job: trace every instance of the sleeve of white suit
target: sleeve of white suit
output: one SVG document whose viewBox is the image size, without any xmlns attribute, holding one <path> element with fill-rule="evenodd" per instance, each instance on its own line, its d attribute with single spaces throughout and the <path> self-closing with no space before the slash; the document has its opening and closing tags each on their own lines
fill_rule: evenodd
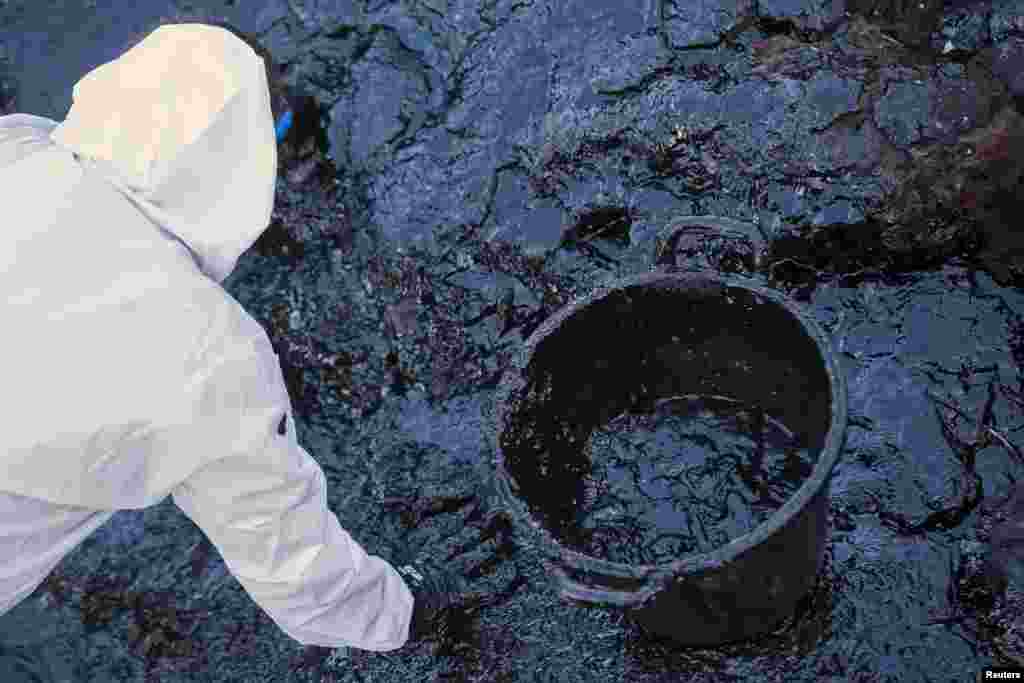
<svg viewBox="0 0 1024 683">
<path fill-rule="evenodd" d="M 342 528 L 335 514 L 328 509 L 324 473 L 316 461 L 297 443 L 294 424 L 276 355 L 264 349 L 257 356 L 239 360 L 235 369 L 226 363 L 219 371 L 236 380 L 230 390 L 244 404 L 242 424 L 230 454 L 207 463 L 173 491 L 174 502 L 203 530 L 249 595 L 285 633 L 302 644 L 329 647 L 349 646 L 372 651 L 388 651 L 401 647 L 407 640 L 414 598 L 390 563 L 369 554 Z M 212 382 L 225 392 L 225 382 Z"/>
</svg>

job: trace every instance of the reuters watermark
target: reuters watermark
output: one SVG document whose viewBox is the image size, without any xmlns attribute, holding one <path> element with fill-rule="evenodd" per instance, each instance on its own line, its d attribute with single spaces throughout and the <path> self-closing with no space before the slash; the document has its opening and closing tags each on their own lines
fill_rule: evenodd
<svg viewBox="0 0 1024 683">
<path fill-rule="evenodd" d="M 992 681 L 1020 681 L 1024 683 L 1024 668 L 1009 668 L 1002 667 L 998 668 L 985 668 L 977 675 L 977 682 Z"/>
</svg>

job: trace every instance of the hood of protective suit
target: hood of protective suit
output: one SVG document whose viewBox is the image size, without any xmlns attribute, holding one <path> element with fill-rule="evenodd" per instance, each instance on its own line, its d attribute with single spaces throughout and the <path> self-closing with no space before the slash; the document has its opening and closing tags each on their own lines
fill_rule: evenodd
<svg viewBox="0 0 1024 683">
<path fill-rule="evenodd" d="M 217 282 L 225 280 L 240 256 L 268 225 L 273 203 L 277 161 L 275 134 L 263 60 L 246 44 L 224 29 L 200 24 L 183 24 L 160 27 L 120 57 L 89 72 L 74 86 L 71 110 L 50 136 L 58 145 L 96 164 L 96 168 L 131 197 L 151 219 L 183 241 L 191 249 L 202 271 Z"/>
<path fill-rule="evenodd" d="M 277 359 L 263 330 L 219 284 L 269 223 L 276 176 L 276 143 L 263 61 L 242 41 L 224 29 L 196 24 L 162 26 L 119 58 L 88 73 L 75 85 L 73 105 L 63 123 L 23 114 L 0 117 L 0 190 L 4 215 L 0 238 L 0 312 L 4 325 L 0 370 L 4 428 L 0 437 L 0 490 L 65 504 L 107 509 L 140 508 L 157 502 L 204 463 L 267 436 L 245 432 L 245 426 L 289 410 L 288 393 L 278 381 Z"/>
</svg>

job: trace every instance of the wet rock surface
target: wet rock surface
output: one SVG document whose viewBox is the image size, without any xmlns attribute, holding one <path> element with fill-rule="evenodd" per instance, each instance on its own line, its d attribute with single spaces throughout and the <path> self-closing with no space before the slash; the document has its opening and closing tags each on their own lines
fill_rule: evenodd
<svg viewBox="0 0 1024 683">
<path fill-rule="evenodd" d="M 770 681 L 968 679 L 987 664 L 1024 663 L 1020 492 L 1024 399 L 1020 207 L 1024 130 L 1020 68 L 1024 27 L 1019 0 L 651 3 L 428 1 L 415 3 L 307 0 L 165 3 L 127 10 L 112 2 L 10 2 L 0 7 L 0 108 L 61 118 L 76 79 L 164 21 L 224 20 L 258 37 L 282 65 L 284 83 L 316 111 L 284 151 L 274 221 L 225 286 L 266 327 L 282 361 L 302 442 L 326 470 L 330 505 L 346 529 L 371 552 L 396 561 L 428 555 L 462 576 L 466 592 L 458 629 L 391 654 L 303 647 L 281 633 L 240 588 L 200 531 L 167 501 L 145 511 L 123 511 L 66 558 L 28 602 L 58 624 L 60 648 L 73 650 L 79 680 L 246 681 L 296 680 L 635 681 L 717 680 L 741 676 Z M 649 268 L 655 233 L 674 215 L 713 214 L 756 222 L 771 245 L 763 276 L 811 309 L 846 362 L 851 412 L 847 446 L 833 477 L 828 560 L 817 587 L 775 633 L 747 643 L 688 651 L 646 636 L 620 614 L 562 604 L 490 494 L 483 430 L 489 395 L 513 351 L 552 312 L 599 283 Z"/>
</svg>

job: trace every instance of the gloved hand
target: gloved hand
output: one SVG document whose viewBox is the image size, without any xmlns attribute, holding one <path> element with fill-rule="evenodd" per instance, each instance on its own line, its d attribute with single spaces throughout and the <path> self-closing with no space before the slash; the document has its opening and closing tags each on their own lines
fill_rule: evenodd
<svg viewBox="0 0 1024 683">
<path fill-rule="evenodd" d="M 396 571 L 402 576 L 414 598 L 414 607 L 410 627 L 409 642 L 413 643 L 435 637 L 440 638 L 450 631 L 457 616 L 455 608 L 458 601 L 461 582 L 454 576 L 431 564 L 420 562 L 413 564 L 404 564 L 396 567 Z"/>
</svg>

